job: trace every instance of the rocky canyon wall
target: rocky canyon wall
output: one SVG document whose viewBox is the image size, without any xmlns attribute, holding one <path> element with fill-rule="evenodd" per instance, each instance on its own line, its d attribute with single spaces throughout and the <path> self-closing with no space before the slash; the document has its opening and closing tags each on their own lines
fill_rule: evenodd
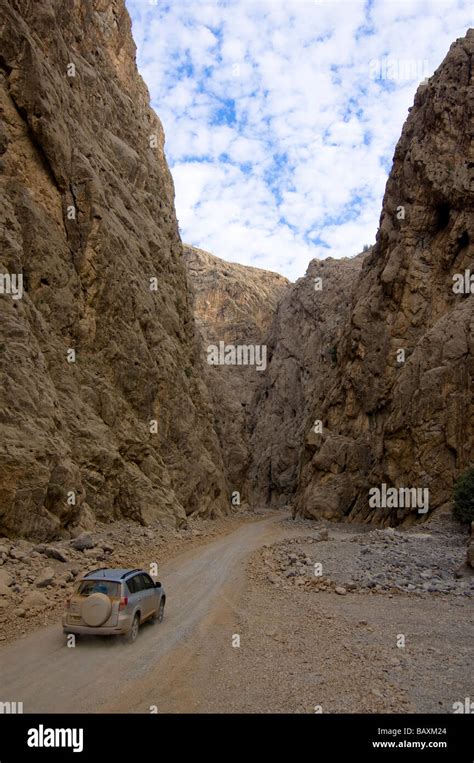
<svg viewBox="0 0 474 763">
<path fill-rule="evenodd" d="M 125 515 L 144 523 L 157 519 L 179 525 L 191 511 L 212 515 L 228 510 L 228 491 L 212 409 L 203 377 L 203 357 L 195 327 L 174 206 L 174 185 L 164 157 L 162 125 L 150 107 L 147 89 L 137 72 L 130 21 L 123 0 L 43 0 L 39 2 L 4 2 L 0 3 L 0 270 L 2 277 L 0 307 L 0 533 L 41 538 L 66 533 L 74 525 L 89 527 L 97 519 L 108 521 Z M 19 276 L 24 280 L 19 296 Z"/>
<path fill-rule="evenodd" d="M 250 431 L 254 398 L 266 378 L 269 360 L 267 334 L 277 306 L 289 287 L 289 282 L 283 276 L 262 269 L 226 262 L 200 249 L 184 245 L 184 251 L 194 295 L 194 311 L 202 339 L 205 379 L 213 404 L 215 428 L 218 434 L 231 495 L 238 491 L 241 496 L 234 496 L 234 500 L 248 501 L 253 496 L 248 479 L 249 472 L 253 467 L 258 450 L 250 440 Z M 221 347 L 221 342 L 225 348 L 247 348 L 250 361 L 252 348 L 264 347 L 264 356 L 255 358 L 261 362 L 247 365 L 208 363 L 207 348 Z"/>
<path fill-rule="evenodd" d="M 375 506 L 368 501 L 368 490 L 381 485 L 429 491 L 429 512 L 451 500 L 454 480 L 466 469 L 474 465 L 474 301 L 468 282 L 474 270 L 474 86 L 472 75 L 474 52 L 474 29 L 456 42 L 432 78 L 420 85 L 395 152 L 392 170 L 388 179 L 375 247 L 365 260 L 354 293 L 348 324 L 337 349 L 337 377 L 319 409 L 325 427 L 317 439 L 306 444 L 295 503 L 296 512 L 309 516 L 323 516 L 389 523 L 414 520 L 421 512 L 409 506 Z"/>
<path fill-rule="evenodd" d="M 268 352 L 270 360 L 267 372 L 252 401 L 250 420 L 250 439 L 253 458 L 248 475 L 248 489 L 254 503 L 278 506 L 292 505 L 298 482 L 300 463 L 306 440 L 312 443 L 320 426 L 316 422 L 321 416 L 321 409 L 327 393 L 337 378 L 338 368 L 337 349 L 347 325 L 353 289 L 360 271 L 363 255 L 352 258 L 317 260 L 311 262 L 305 277 L 290 286 L 279 303 L 268 336 Z"/>
</svg>

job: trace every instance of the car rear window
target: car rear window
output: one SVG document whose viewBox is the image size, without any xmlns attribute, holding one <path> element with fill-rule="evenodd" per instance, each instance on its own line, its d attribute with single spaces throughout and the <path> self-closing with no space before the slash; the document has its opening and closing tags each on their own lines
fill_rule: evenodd
<svg viewBox="0 0 474 763">
<path fill-rule="evenodd" d="M 80 583 L 77 592 L 81 595 L 88 596 L 94 593 L 103 593 L 111 597 L 120 597 L 120 584 L 116 582 L 104 580 L 92 580 L 85 580 Z"/>
</svg>

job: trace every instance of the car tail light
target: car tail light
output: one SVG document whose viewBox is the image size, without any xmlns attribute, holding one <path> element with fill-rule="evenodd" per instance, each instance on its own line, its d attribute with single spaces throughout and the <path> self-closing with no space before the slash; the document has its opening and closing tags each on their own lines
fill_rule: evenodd
<svg viewBox="0 0 474 763">
<path fill-rule="evenodd" d="M 127 596 L 120 598 L 119 609 L 120 610 L 121 610 L 125 609 L 128 603 L 128 598 Z"/>
</svg>

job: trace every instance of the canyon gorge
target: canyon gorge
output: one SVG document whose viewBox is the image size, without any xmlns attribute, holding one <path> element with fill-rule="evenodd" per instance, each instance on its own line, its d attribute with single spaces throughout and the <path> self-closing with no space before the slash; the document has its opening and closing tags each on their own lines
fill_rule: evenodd
<svg viewBox="0 0 474 763">
<path fill-rule="evenodd" d="M 180 529 L 190 516 L 210 518 L 232 514 L 236 502 L 251 509 L 286 507 L 296 516 L 373 523 L 383 527 L 426 520 L 410 507 L 370 507 L 369 488 L 382 485 L 430 490 L 429 513 L 450 510 L 454 481 L 473 465 L 474 409 L 474 303 L 470 290 L 454 291 L 453 280 L 474 266 L 473 29 L 455 42 L 432 77 L 420 84 L 393 157 L 375 242 L 365 253 L 349 252 L 344 259 L 311 260 L 305 276 L 292 284 L 278 274 L 229 262 L 181 241 L 175 212 L 173 180 L 165 158 L 163 128 L 150 106 L 147 88 L 137 72 L 130 21 L 123 0 L 86 0 L 66 6 L 50 1 L 2 5 L 0 19 L 0 271 L 23 276 L 23 298 L 0 294 L 0 533 L 35 540 L 61 539 L 123 518 Z M 206 348 L 221 341 L 235 346 L 266 346 L 266 367 L 208 364 Z"/>
</svg>

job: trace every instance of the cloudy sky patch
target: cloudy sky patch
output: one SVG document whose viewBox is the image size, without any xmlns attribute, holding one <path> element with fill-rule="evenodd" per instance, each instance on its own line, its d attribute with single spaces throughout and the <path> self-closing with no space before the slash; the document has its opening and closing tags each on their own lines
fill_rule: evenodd
<svg viewBox="0 0 474 763">
<path fill-rule="evenodd" d="M 303 275 L 311 258 L 352 256 L 374 241 L 385 185 L 396 143 L 419 82 L 432 74 L 444 58 L 452 42 L 474 24 L 474 4 L 469 0 L 348 0 L 239 0 L 228 2 L 126 0 L 132 19 L 139 69 L 150 90 L 152 104 L 163 123 L 166 137 L 166 154 L 175 181 L 177 213 L 183 240 L 225 259 L 278 271 L 293 280 Z"/>
</svg>

